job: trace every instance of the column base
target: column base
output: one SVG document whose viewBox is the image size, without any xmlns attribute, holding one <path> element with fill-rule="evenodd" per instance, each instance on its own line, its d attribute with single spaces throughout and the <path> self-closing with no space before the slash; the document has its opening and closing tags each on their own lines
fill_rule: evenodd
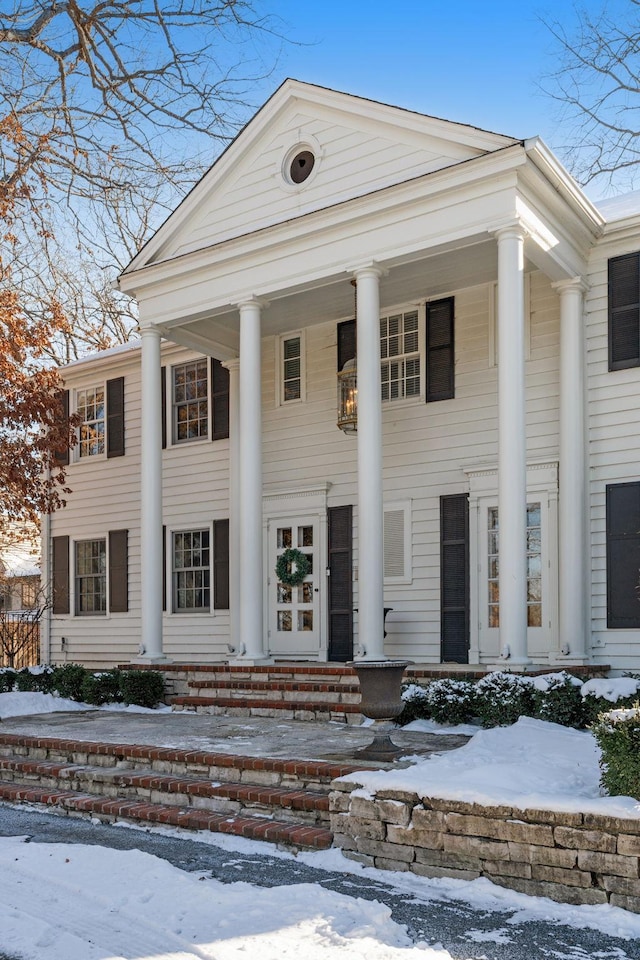
<svg viewBox="0 0 640 960">
<path fill-rule="evenodd" d="M 270 657 L 248 657 L 240 656 L 226 661 L 229 666 L 251 666 L 270 665 L 275 663 L 274 659 Z"/>
<path fill-rule="evenodd" d="M 556 667 L 560 667 L 564 666 L 577 667 L 590 665 L 591 661 L 586 655 L 569 655 L 565 656 L 560 653 L 554 654 L 550 653 L 549 658 L 549 665 Z"/>
</svg>

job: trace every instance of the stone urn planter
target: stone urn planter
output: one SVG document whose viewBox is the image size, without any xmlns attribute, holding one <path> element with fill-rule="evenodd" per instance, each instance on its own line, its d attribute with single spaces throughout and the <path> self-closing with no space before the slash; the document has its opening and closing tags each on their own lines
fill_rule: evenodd
<svg viewBox="0 0 640 960">
<path fill-rule="evenodd" d="M 414 661 L 368 661 L 363 660 L 348 662 L 357 674 L 361 691 L 361 712 L 367 717 L 376 721 L 373 729 L 374 739 L 370 744 L 356 752 L 356 756 L 362 759 L 385 761 L 393 761 L 402 751 L 390 738 L 393 720 L 402 712 L 401 684 L 404 671 Z"/>
</svg>

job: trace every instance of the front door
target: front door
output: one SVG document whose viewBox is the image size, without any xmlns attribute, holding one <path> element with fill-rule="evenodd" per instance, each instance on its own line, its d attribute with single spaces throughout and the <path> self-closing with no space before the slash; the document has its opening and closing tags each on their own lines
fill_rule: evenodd
<svg viewBox="0 0 640 960">
<path fill-rule="evenodd" d="M 319 520 L 313 517 L 295 517 L 270 521 L 269 528 L 269 650 L 271 656 L 285 658 L 317 658 L 320 644 L 320 568 Z M 292 585 L 280 582 L 275 571 L 278 560 L 285 551 L 293 549 L 301 551 L 307 558 L 309 565 L 308 571 L 302 582 Z"/>
</svg>

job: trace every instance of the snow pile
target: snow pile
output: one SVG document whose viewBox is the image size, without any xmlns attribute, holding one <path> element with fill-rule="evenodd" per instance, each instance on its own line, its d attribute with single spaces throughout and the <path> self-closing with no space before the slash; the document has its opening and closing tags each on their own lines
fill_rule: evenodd
<svg viewBox="0 0 640 960">
<path fill-rule="evenodd" d="M 60 697 L 55 694 L 36 692 L 10 692 L 0 694 L 0 718 L 27 716 L 57 712 L 102 710 L 122 712 L 149 713 L 170 712 L 170 707 L 164 706 L 154 709 L 133 705 L 126 706 L 121 703 L 115 703 L 107 704 L 97 707 L 84 703 Z"/>
<path fill-rule="evenodd" d="M 302 957 L 306 960 L 425 960 L 452 960 L 449 952 L 422 944 L 414 946 L 404 929 L 391 919 L 389 908 L 379 903 L 346 896 L 309 884 L 262 889 L 246 883 L 223 884 L 203 874 L 186 873 L 157 858 L 139 851 L 116 851 L 99 847 L 25 843 L 19 838 L 1 838 L 0 843 L 0 925 L 2 949 L 25 957 L 52 960 L 121 960 L 134 957 L 158 960 L 236 960 L 240 957 L 273 960 Z"/>
<path fill-rule="evenodd" d="M 614 703 L 623 698 L 636 696 L 640 688 L 640 680 L 630 677 L 617 677 L 615 678 L 595 678 L 588 681 L 583 684 L 581 692 L 583 697 L 592 696 L 598 698 L 602 698 Z"/>
<path fill-rule="evenodd" d="M 360 784 L 367 794 L 390 789 L 414 792 L 421 796 L 456 799 L 488 805 L 512 805 L 521 809 L 527 808 L 590 812 L 608 815 L 640 817 L 640 803 L 632 798 L 600 797 L 599 747 L 590 733 L 522 716 L 513 726 L 481 730 L 464 746 L 452 752 L 423 759 L 404 769 L 391 771 L 357 772 L 342 779 Z"/>
</svg>

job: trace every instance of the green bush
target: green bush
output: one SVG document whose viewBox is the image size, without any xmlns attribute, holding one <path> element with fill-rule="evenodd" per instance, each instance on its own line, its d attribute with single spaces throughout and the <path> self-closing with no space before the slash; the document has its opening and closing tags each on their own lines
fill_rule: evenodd
<svg viewBox="0 0 640 960">
<path fill-rule="evenodd" d="M 443 724 L 456 724 L 467 723 L 474 718 L 477 710 L 476 703 L 476 686 L 472 682 L 450 678 L 444 678 L 430 683 L 426 692 L 431 716 L 434 721 Z"/>
<path fill-rule="evenodd" d="M 0 693 L 13 692 L 16 680 L 16 672 L 11 669 L 8 669 L 0 671 Z"/>
<path fill-rule="evenodd" d="M 19 692 L 32 692 L 37 690 L 35 675 L 30 672 L 26 667 L 16 673 L 15 680 L 15 689 Z"/>
<path fill-rule="evenodd" d="M 413 721 L 419 719 L 426 719 L 430 718 L 430 712 L 426 688 L 412 682 L 403 684 L 402 691 L 402 697 L 404 705 L 402 713 L 395 720 L 396 724 L 400 726 L 404 726 Z"/>
<path fill-rule="evenodd" d="M 116 670 L 96 673 L 88 673 L 84 678 L 81 689 L 81 700 L 96 707 L 109 702 L 120 702 L 122 698 L 120 687 L 120 671 Z"/>
<path fill-rule="evenodd" d="M 521 715 L 532 716 L 534 712 L 533 699 L 533 686 L 530 678 L 517 674 L 495 672 L 486 675 L 475 684 L 477 712 L 483 727 L 491 727 L 515 723 Z"/>
<path fill-rule="evenodd" d="M 55 668 L 53 672 L 53 687 L 58 693 L 60 697 L 74 700 L 79 702 L 83 702 L 83 685 L 88 672 L 82 665 L 71 663 Z"/>
<path fill-rule="evenodd" d="M 563 671 L 559 673 L 538 678 L 534 681 L 533 700 L 535 715 L 538 719 L 559 724 L 570 727 L 583 728 L 586 724 L 587 713 L 584 700 L 581 693 L 582 683 L 570 674 Z"/>
<path fill-rule="evenodd" d="M 121 697 L 125 704 L 133 704 L 151 708 L 155 707 L 163 700 L 165 693 L 165 683 L 163 674 L 156 671 L 141 671 L 132 670 L 128 671 L 120 671 L 120 689 Z"/>
<path fill-rule="evenodd" d="M 640 706 L 637 702 L 633 708 L 618 709 L 601 714 L 591 729 L 602 751 L 600 762 L 601 772 L 601 785 L 608 794 L 614 796 L 629 796 L 640 800 Z"/>
</svg>

